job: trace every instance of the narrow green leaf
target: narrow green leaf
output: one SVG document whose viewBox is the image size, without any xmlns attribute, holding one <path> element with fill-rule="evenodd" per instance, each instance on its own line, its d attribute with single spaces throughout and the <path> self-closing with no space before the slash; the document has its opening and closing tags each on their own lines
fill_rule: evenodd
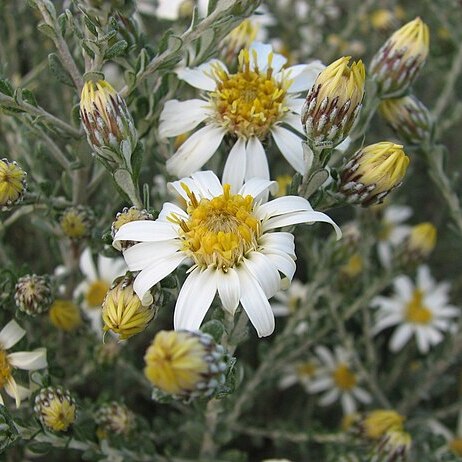
<svg viewBox="0 0 462 462">
<path fill-rule="evenodd" d="M 55 53 L 48 54 L 48 62 L 50 70 L 56 79 L 60 82 L 73 88 L 74 84 L 69 74 L 62 64 L 59 58 Z"/>
</svg>

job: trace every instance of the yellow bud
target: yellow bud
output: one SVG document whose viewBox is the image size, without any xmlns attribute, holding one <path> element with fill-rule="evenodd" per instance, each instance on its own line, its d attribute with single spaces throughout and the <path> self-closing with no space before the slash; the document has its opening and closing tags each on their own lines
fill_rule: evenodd
<svg viewBox="0 0 462 462">
<path fill-rule="evenodd" d="M 371 439 L 378 439 L 384 436 L 390 429 L 401 429 L 405 418 L 394 410 L 374 410 L 367 414 L 362 425 L 366 436 Z"/>
<path fill-rule="evenodd" d="M 87 135 L 88 143 L 106 163 L 118 165 L 121 161 L 126 162 L 135 149 L 138 137 L 132 117 L 123 99 L 106 80 L 100 80 L 96 82 L 87 80 L 82 90 L 80 104 L 80 113 L 83 125 Z"/>
<path fill-rule="evenodd" d="M 69 237 L 71 239 L 78 240 L 90 237 L 94 221 L 94 216 L 92 211 L 88 207 L 80 206 L 76 207 L 71 207 L 65 210 L 62 215 L 60 221 L 60 227 L 65 236 Z"/>
<path fill-rule="evenodd" d="M 327 146 L 334 147 L 344 140 L 352 128 L 360 109 L 364 94 L 365 76 L 365 69 L 362 61 L 354 62 L 349 67 L 350 57 L 342 57 L 325 68 L 318 76 L 312 88 L 308 93 L 301 114 L 301 119 L 308 139 L 313 146 Z"/>
<path fill-rule="evenodd" d="M 95 420 L 98 425 L 97 433 L 100 439 L 105 439 L 109 435 L 113 435 L 117 436 L 126 435 L 133 429 L 135 421 L 135 417 L 132 411 L 128 407 L 123 404 L 114 401 L 103 405 L 95 412 Z"/>
<path fill-rule="evenodd" d="M 412 444 L 412 440 L 411 435 L 400 427 L 395 428 L 390 428 L 383 436 L 377 444 L 376 448 L 376 452 L 382 456 L 386 461 L 406 460 L 407 456 Z"/>
<path fill-rule="evenodd" d="M 60 388 L 49 387 L 41 390 L 35 399 L 34 410 L 41 423 L 48 429 L 56 432 L 67 431 L 70 426 L 76 420 L 76 408 L 75 401 L 67 390 L 64 390 Z"/>
<path fill-rule="evenodd" d="M 427 108 L 414 96 L 404 96 L 406 97 L 385 100 L 380 104 L 379 109 L 380 114 L 396 133 L 400 137 L 409 144 L 420 144 L 429 138 L 431 134 L 433 122 L 430 114 Z"/>
<path fill-rule="evenodd" d="M 427 25 L 418 17 L 417 18 L 403 26 L 390 37 L 380 49 L 371 62 L 370 73 L 377 82 L 380 96 L 384 98 L 396 97 L 402 95 L 409 86 L 414 80 L 426 60 L 429 50 L 429 30 Z"/>
<path fill-rule="evenodd" d="M 433 250 L 436 245 L 437 235 L 437 231 L 434 225 L 428 222 L 424 222 L 414 226 L 404 244 L 404 253 L 407 261 L 418 262 L 427 258 Z"/>
<path fill-rule="evenodd" d="M 380 31 L 386 30 L 391 28 L 396 25 L 396 18 L 393 11 L 383 8 L 375 10 L 371 13 L 370 17 L 370 21 L 373 28 Z"/>
<path fill-rule="evenodd" d="M 126 207 L 120 212 L 118 212 L 116 216 L 114 221 L 111 226 L 111 235 L 113 239 L 116 233 L 124 224 L 135 221 L 153 220 L 153 215 L 144 209 L 139 209 L 134 206 L 130 207 L 131 208 Z M 125 250 L 136 243 L 132 241 L 116 241 L 113 246 L 119 250 Z"/>
<path fill-rule="evenodd" d="M 363 258 L 359 253 L 354 253 L 348 260 L 345 264 L 340 267 L 340 273 L 344 278 L 349 279 L 354 279 L 362 273 L 364 265 Z"/>
<path fill-rule="evenodd" d="M 102 316 L 104 325 L 103 328 L 105 332 L 110 330 L 118 334 L 123 341 L 145 330 L 147 326 L 154 316 L 155 312 L 154 308 L 151 304 L 153 300 L 150 300 L 149 306 L 143 306 L 142 302 L 134 291 L 131 277 L 126 277 L 121 280 L 112 288 L 107 293 L 102 305 Z"/>
<path fill-rule="evenodd" d="M 356 203 L 366 206 L 382 201 L 392 190 L 400 185 L 404 177 L 409 163 L 409 159 L 402 149 L 403 147 L 390 142 L 380 142 L 366 147 L 359 150 L 347 164 L 342 169 L 341 174 L 340 191 L 349 202 Z"/>
<path fill-rule="evenodd" d="M 72 301 L 68 300 L 57 299 L 50 308 L 49 313 L 49 317 L 51 324 L 57 328 L 66 332 L 69 332 L 74 330 L 82 324 L 82 320 L 79 308 Z"/>
<path fill-rule="evenodd" d="M 223 372 L 226 368 L 223 358 L 223 348 L 215 343 L 209 335 L 199 332 L 195 333 L 186 331 L 160 331 L 155 337 L 152 343 L 146 352 L 144 359 L 146 364 L 144 372 L 149 381 L 158 389 L 165 393 L 177 396 L 194 396 L 211 394 L 224 379 Z"/>
<path fill-rule="evenodd" d="M 0 160 L 0 210 L 5 209 L 16 204 L 21 200 L 26 188 L 26 184 L 25 180 L 26 174 L 18 165 L 16 162 L 10 162 L 5 158 Z"/>
</svg>

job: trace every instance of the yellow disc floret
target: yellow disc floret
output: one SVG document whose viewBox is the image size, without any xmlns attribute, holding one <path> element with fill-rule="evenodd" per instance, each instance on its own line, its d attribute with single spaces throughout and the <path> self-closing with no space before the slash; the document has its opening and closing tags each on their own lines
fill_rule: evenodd
<svg viewBox="0 0 462 462">
<path fill-rule="evenodd" d="M 69 300 L 57 299 L 50 308 L 49 313 L 49 318 L 51 323 L 57 328 L 66 332 L 72 331 L 78 327 L 82 322 L 80 311 L 76 304 Z"/>
<path fill-rule="evenodd" d="M 8 359 L 6 351 L 0 348 L 0 389 L 4 387 L 4 386 L 8 381 L 11 376 L 12 368 Z"/>
<path fill-rule="evenodd" d="M 216 90 L 210 96 L 210 104 L 215 109 L 218 122 L 234 135 L 246 138 L 253 136 L 264 139 L 273 125 L 281 119 L 284 113 L 288 111 L 285 101 L 287 90 L 292 82 L 288 79 L 283 79 L 279 81 L 274 78 L 272 64 L 273 54 L 269 54 L 267 69 L 263 71 L 258 68 L 255 50 L 252 61 L 249 49 L 243 49 L 239 55 L 239 63 L 238 72 L 230 75 L 223 67 L 216 65 L 213 76 L 217 82 Z"/>
<path fill-rule="evenodd" d="M 340 363 L 333 372 L 332 377 L 336 386 L 341 390 L 348 391 L 355 387 L 357 380 L 356 376 L 346 364 Z"/>
<path fill-rule="evenodd" d="M 428 324 L 432 321 L 433 317 L 431 310 L 427 308 L 424 304 L 424 295 L 422 291 L 418 289 L 415 289 L 411 301 L 407 304 L 406 309 L 405 316 L 407 321 L 413 324 L 419 324 L 424 325 Z"/>
<path fill-rule="evenodd" d="M 180 223 L 184 251 L 188 253 L 198 266 L 206 268 L 212 265 L 225 271 L 229 268 L 237 265 L 248 252 L 257 248 L 257 240 L 261 232 L 260 222 L 253 214 L 254 199 L 251 195 L 245 196 L 230 193 L 230 185 L 224 184 L 222 195 L 210 199 L 202 198 L 199 202 L 192 191 L 191 193 L 185 184 L 183 188 L 187 191 L 190 200 L 187 207 L 189 218 L 186 222 L 175 216 L 171 216 L 171 220 Z"/>
</svg>

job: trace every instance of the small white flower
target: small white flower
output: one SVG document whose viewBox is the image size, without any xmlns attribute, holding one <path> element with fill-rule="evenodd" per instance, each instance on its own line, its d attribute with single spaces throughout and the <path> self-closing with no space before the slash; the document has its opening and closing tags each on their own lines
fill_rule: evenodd
<svg viewBox="0 0 462 462">
<path fill-rule="evenodd" d="M 270 335 L 274 329 L 274 316 L 268 300 L 280 290 L 281 273 L 290 281 L 296 270 L 294 236 L 287 232 L 272 232 L 274 229 L 299 223 L 327 222 L 333 226 L 340 236 L 339 227 L 325 214 L 314 211 L 306 200 L 297 196 L 286 196 L 264 203 L 264 199 L 275 182 L 254 178 L 245 183 L 237 193 L 233 193 L 229 184 L 222 185 L 213 172 L 205 171 L 169 184 L 170 189 L 186 201 L 186 211 L 172 203 L 165 203 L 156 221 L 131 222 L 122 226 L 113 241 L 129 240 L 141 242 L 125 250 L 124 256 L 130 271 L 140 271 L 134 282 L 134 290 L 142 300 L 147 291 L 183 263 L 188 263 L 191 267 L 177 299 L 174 316 L 174 329 L 194 330 L 198 329 L 218 291 L 224 309 L 233 315 L 240 303 L 260 336 Z"/>
<path fill-rule="evenodd" d="M 167 170 L 178 177 L 187 176 L 200 169 L 218 149 L 225 135 L 230 135 L 234 142 L 224 168 L 223 182 L 238 188 L 247 180 L 254 177 L 270 179 L 268 160 L 262 142 L 271 137 L 286 159 L 297 172 L 304 173 L 311 159 L 304 159 L 301 138 L 303 131 L 299 114 L 305 99 L 299 97 L 298 92 L 309 89 L 324 66 L 318 61 L 305 65 L 298 65 L 283 69 L 286 59 L 281 55 L 274 53 L 271 46 L 256 42 L 251 48 L 242 50 L 239 56 L 239 67 L 237 73 L 231 73 L 223 62 L 213 60 L 196 68 L 178 70 L 178 76 L 189 84 L 206 92 L 204 99 L 195 99 L 184 101 L 173 100 L 167 101 L 161 114 L 159 132 L 162 137 L 173 137 L 194 130 L 203 122 L 203 127 L 193 133 L 167 162 Z"/>
<path fill-rule="evenodd" d="M 272 309 L 275 316 L 287 316 L 293 314 L 308 298 L 308 286 L 302 283 L 298 280 L 293 280 L 289 287 L 285 290 L 281 290 L 274 296 L 274 300 L 271 304 Z"/>
<path fill-rule="evenodd" d="M 18 408 L 22 399 L 29 398 L 30 394 L 29 389 L 17 384 L 13 376 L 14 368 L 25 370 L 32 371 L 47 367 L 46 352 L 46 348 L 40 348 L 30 352 L 21 352 L 7 353 L 7 351 L 19 342 L 23 338 L 26 333 L 13 319 L 9 323 L 4 326 L 0 332 L 0 389 L 4 389 L 7 394 L 15 399 Z M 0 394 L 0 403 L 4 404 L 2 396 Z"/>
<path fill-rule="evenodd" d="M 127 266 L 122 258 L 108 258 L 99 254 L 96 266 L 90 249 L 86 248 L 82 253 L 80 259 L 80 269 L 85 278 L 75 289 L 74 296 L 76 298 L 83 296 L 82 303 L 82 308 L 89 319 L 91 323 L 92 328 L 98 335 L 102 335 L 102 315 L 101 306 L 107 292 L 116 278 L 125 274 L 127 270 Z"/>
<path fill-rule="evenodd" d="M 334 355 L 330 350 L 323 346 L 318 346 L 315 351 L 323 367 L 319 371 L 317 376 L 310 385 L 308 391 L 311 393 L 325 392 L 318 403 L 322 406 L 328 406 L 340 399 L 343 411 L 345 415 L 351 414 L 356 411 L 356 401 L 366 404 L 371 401 L 371 396 L 367 391 L 358 386 L 359 378 L 352 368 L 349 354 L 343 348 L 337 347 L 334 351 Z"/>
<path fill-rule="evenodd" d="M 388 268 L 392 267 L 393 251 L 397 246 L 403 242 L 405 238 L 409 235 L 411 228 L 410 226 L 401 224 L 404 222 L 412 215 L 412 210 L 409 206 L 389 205 L 385 210 L 380 224 L 380 228 L 378 236 L 377 250 L 380 261 L 384 267 Z"/>
<path fill-rule="evenodd" d="M 391 337 L 389 345 L 391 351 L 395 352 L 401 350 L 414 334 L 416 339 L 418 348 L 421 353 L 427 353 L 431 347 L 441 342 L 444 337 L 443 333 L 455 327 L 452 318 L 460 316 L 460 309 L 448 303 L 449 284 L 445 283 L 437 284 L 433 279 L 427 266 L 418 267 L 416 286 L 408 276 L 401 275 L 393 281 L 394 293 L 390 298 L 382 296 L 375 297 L 370 304 L 379 308 L 373 333 L 376 334 L 392 326 L 398 326 Z"/>
<path fill-rule="evenodd" d="M 307 392 L 310 392 L 311 385 L 315 379 L 320 367 L 319 361 L 315 356 L 311 359 L 306 361 L 302 361 L 295 364 L 291 364 L 284 368 L 282 372 L 283 376 L 279 382 L 279 388 L 284 389 L 288 388 L 298 383 L 302 385 Z"/>
</svg>

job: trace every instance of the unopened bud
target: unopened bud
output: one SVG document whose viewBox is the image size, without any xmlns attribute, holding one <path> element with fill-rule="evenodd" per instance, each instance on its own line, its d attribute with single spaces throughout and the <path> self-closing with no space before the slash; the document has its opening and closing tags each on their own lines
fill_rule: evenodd
<svg viewBox="0 0 462 462">
<path fill-rule="evenodd" d="M 54 300 L 53 292 L 50 279 L 47 275 L 43 276 L 39 276 L 34 274 L 24 276 L 19 279 L 15 287 L 15 302 L 18 309 L 32 316 L 43 313 L 49 309 Z"/>
<path fill-rule="evenodd" d="M 49 317 L 51 324 L 57 328 L 66 332 L 70 332 L 74 330 L 82 324 L 82 319 L 80 310 L 76 304 L 69 300 L 57 299 L 51 306 L 49 312 Z"/>
<path fill-rule="evenodd" d="M 134 415 L 130 409 L 125 405 L 114 401 L 112 402 L 101 406 L 95 414 L 95 420 L 98 426 L 97 435 L 102 439 L 107 438 L 109 434 L 118 436 L 123 435 L 127 435 L 133 429 L 135 420 L 134 419 Z"/>
<path fill-rule="evenodd" d="M 214 393 L 220 384 L 224 383 L 224 373 L 226 368 L 224 347 L 216 344 L 211 336 L 200 332 L 178 331 L 159 331 L 145 354 L 145 367 L 144 372 L 149 381 L 158 389 L 165 393 L 181 398 L 192 398 L 200 396 L 208 396 Z"/>
<path fill-rule="evenodd" d="M 11 162 L 4 158 L 0 160 L 0 210 L 6 209 L 20 202 L 26 189 L 26 174 L 15 161 Z"/>
<path fill-rule="evenodd" d="M 35 399 L 34 411 L 44 427 L 55 432 L 66 431 L 72 425 L 76 418 L 76 406 L 75 401 L 70 392 L 59 387 L 48 387 L 41 390 Z"/>
<path fill-rule="evenodd" d="M 401 429 L 405 418 L 395 411 L 386 409 L 387 410 L 380 409 L 369 412 L 361 422 L 360 425 L 364 434 L 367 438 L 376 440 L 382 438 L 390 429 Z"/>
<path fill-rule="evenodd" d="M 65 210 L 62 215 L 60 221 L 60 226 L 65 236 L 66 236 L 73 240 L 79 240 L 90 237 L 94 222 L 94 215 L 91 209 L 87 207 L 78 205 L 80 206 L 72 207 Z"/>
<path fill-rule="evenodd" d="M 344 140 L 352 128 L 360 109 L 364 93 L 365 75 L 364 65 L 361 61 L 355 62 L 349 67 L 350 57 L 342 57 L 325 68 L 318 76 L 312 88 L 308 93 L 301 114 L 301 120 L 307 137 L 312 147 L 334 147 Z"/>
<path fill-rule="evenodd" d="M 401 145 L 397 145 L 390 142 L 380 142 L 360 149 L 346 165 L 342 169 L 340 176 L 340 191 L 349 202 L 356 203 L 366 206 L 381 202 L 390 192 L 401 184 L 407 169 L 409 163 L 409 159 L 403 150 Z"/>
<path fill-rule="evenodd" d="M 122 211 L 117 213 L 116 217 L 111 227 L 111 235 L 114 240 L 115 235 L 119 230 L 121 226 L 127 223 L 135 221 L 152 220 L 154 219 L 152 214 L 150 214 L 147 210 L 143 209 L 139 209 L 134 206 L 130 207 L 131 208 L 125 207 Z M 113 246 L 119 250 L 125 250 L 133 245 L 137 242 L 129 241 L 116 241 Z"/>
<path fill-rule="evenodd" d="M 122 161 L 129 165 L 131 155 L 135 149 L 138 138 L 133 119 L 124 100 L 109 83 L 103 80 L 96 81 L 87 81 L 83 87 L 80 104 L 80 112 L 83 125 L 87 135 L 88 142 L 95 152 L 112 167 L 118 166 Z"/>
<path fill-rule="evenodd" d="M 403 26 L 392 35 L 379 50 L 372 60 L 370 67 L 370 72 L 372 76 L 377 82 L 379 95 L 383 98 L 389 98 L 401 96 L 416 78 L 426 59 L 429 51 L 429 32 L 428 27 L 418 16 L 417 18 Z"/>
<path fill-rule="evenodd" d="M 432 252 L 436 245 L 437 235 L 437 231 L 434 225 L 428 222 L 424 222 L 414 226 L 409 235 L 404 242 L 403 247 L 403 257 L 406 263 L 418 263 L 424 261 Z"/>
<path fill-rule="evenodd" d="M 145 330 L 147 326 L 154 316 L 155 312 L 152 295 L 147 302 L 147 306 L 143 305 L 140 299 L 133 289 L 133 279 L 130 275 L 120 279 L 113 288 L 108 291 L 103 302 L 102 307 L 103 328 L 105 332 L 110 330 L 119 335 L 121 340 L 127 339 Z M 157 291 L 155 302 L 158 302 L 161 292 Z"/>
<path fill-rule="evenodd" d="M 384 436 L 380 439 L 375 447 L 374 453 L 382 462 L 394 462 L 403 461 L 407 459 L 412 443 L 412 439 L 410 434 L 401 428 L 392 428 L 385 433 Z"/>
<path fill-rule="evenodd" d="M 399 137 L 403 139 L 406 143 L 413 144 L 420 144 L 429 138 L 431 134 L 433 122 L 430 114 L 428 110 L 418 99 L 413 96 L 404 96 L 406 97 L 385 100 L 380 104 L 379 109 L 380 114 L 391 127 Z"/>
</svg>

